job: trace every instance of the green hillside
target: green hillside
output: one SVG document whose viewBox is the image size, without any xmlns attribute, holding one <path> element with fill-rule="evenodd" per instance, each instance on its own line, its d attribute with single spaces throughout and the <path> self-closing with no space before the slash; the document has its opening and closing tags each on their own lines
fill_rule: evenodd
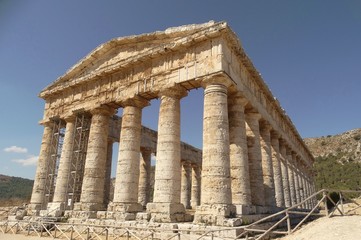
<svg viewBox="0 0 361 240">
<path fill-rule="evenodd" d="M 352 190 L 361 190 L 361 163 L 353 161 L 343 162 L 340 161 L 342 153 L 336 156 L 330 155 L 323 157 L 317 157 L 314 165 L 316 173 L 316 185 L 317 189 L 321 189 L 325 188 L 329 189 Z"/>
<path fill-rule="evenodd" d="M 17 177 L 13 177 L 2 175 L 0 173 L 0 200 L 19 199 L 29 200 L 31 195 L 33 183 L 33 180 L 26 179 Z"/>
</svg>

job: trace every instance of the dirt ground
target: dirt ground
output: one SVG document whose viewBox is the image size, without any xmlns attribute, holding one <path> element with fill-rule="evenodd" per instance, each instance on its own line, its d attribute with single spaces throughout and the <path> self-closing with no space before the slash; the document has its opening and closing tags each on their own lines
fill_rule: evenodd
<svg viewBox="0 0 361 240">
<path fill-rule="evenodd" d="M 54 238 L 49 238 L 41 237 L 41 238 L 33 236 L 27 236 L 19 234 L 16 235 L 12 234 L 4 234 L 0 233 L 0 240 L 40 240 L 38 239 L 45 240 L 51 240 Z"/>
<path fill-rule="evenodd" d="M 361 216 L 335 216 L 331 218 L 323 217 L 306 225 L 299 230 L 292 234 L 288 236 L 278 239 L 281 240 L 361 240 Z"/>
</svg>

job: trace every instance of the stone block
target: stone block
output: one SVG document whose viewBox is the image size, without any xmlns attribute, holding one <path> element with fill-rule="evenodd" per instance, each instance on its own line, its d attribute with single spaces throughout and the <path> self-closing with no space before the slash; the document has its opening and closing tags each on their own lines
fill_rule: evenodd
<svg viewBox="0 0 361 240">
<path fill-rule="evenodd" d="M 16 215 L 10 215 L 9 217 L 8 215 L 8 220 L 11 221 L 17 221 L 18 219 L 17 220 Z"/>
<path fill-rule="evenodd" d="M 107 211 L 98 211 L 97 214 L 97 219 L 106 219 L 107 217 Z"/>
<path fill-rule="evenodd" d="M 256 212 L 256 207 L 251 205 L 235 205 L 236 209 L 236 212 L 237 216 L 253 214 L 257 213 Z"/>
<path fill-rule="evenodd" d="M 113 203 L 113 211 L 116 212 L 131 213 L 142 212 L 143 210 L 143 206 L 141 204 L 137 203 L 126 204 L 124 203 Z"/>
<path fill-rule="evenodd" d="M 71 215 L 70 216 L 71 218 L 82 219 L 95 219 L 97 216 L 97 211 L 71 211 Z"/>
<path fill-rule="evenodd" d="M 136 215 L 136 220 L 139 221 L 149 221 L 151 217 L 150 213 L 144 212 L 138 212 Z"/>
<path fill-rule="evenodd" d="M 185 213 L 185 209 L 183 204 L 177 203 L 148 203 L 147 206 L 147 211 L 150 213 L 157 213 L 174 214 L 183 214 Z"/>
<path fill-rule="evenodd" d="M 272 213 L 272 207 L 264 206 L 256 206 L 256 213 L 259 214 L 263 214 Z"/>
<path fill-rule="evenodd" d="M 47 216 L 48 212 L 48 210 L 40 210 L 40 214 L 39 215 L 43 217 L 46 216 Z"/>
<path fill-rule="evenodd" d="M 205 205 L 206 204 L 199 206 L 196 209 L 196 215 L 199 213 L 203 215 L 205 214 L 209 214 L 219 216 L 229 217 L 237 215 L 236 214 L 236 208 L 234 205 L 226 204 L 219 204 Z"/>
<path fill-rule="evenodd" d="M 147 212 L 151 214 L 151 218 L 150 221 L 157 222 L 167 223 L 176 222 L 184 222 L 185 220 L 185 209 L 183 204 L 177 203 L 148 203 L 147 206 Z"/>
<path fill-rule="evenodd" d="M 47 216 L 55 217 L 59 217 L 63 216 L 64 212 L 64 203 L 57 203 L 51 202 L 53 203 L 48 203 L 47 208 L 47 212 L 48 210 Z"/>
<path fill-rule="evenodd" d="M 131 221 L 136 219 L 136 213 L 119 212 L 115 212 L 114 214 L 114 218 L 118 221 Z"/>
</svg>

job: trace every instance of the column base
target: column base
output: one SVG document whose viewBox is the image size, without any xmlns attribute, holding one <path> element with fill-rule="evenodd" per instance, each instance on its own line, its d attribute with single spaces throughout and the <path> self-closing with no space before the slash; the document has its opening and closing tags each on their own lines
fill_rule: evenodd
<svg viewBox="0 0 361 240">
<path fill-rule="evenodd" d="M 239 226 L 242 224 L 242 220 L 240 218 L 236 218 L 236 208 L 234 205 L 228 204 L 216 204 L 208 205 L 204 204 L 202 205 L 197 207 L 194 219 L 194 223 L 196 224 L 205 225 L 210 225 L 223 226 L 230 227 Z"/>
<path fill-rule="evenodd" d="M 284 208 L 280 208 L 275 206 L 263 206 L 247 205 L 237 204 L 235 205 L 236 209 L 236 213 L 238 217 L 240 217 L 246 215 L 265 214 L 270 214 L 275 213 L 279 211 L 284 210 Z"/>
<path fill-rule="evenodd" d="M 106 209 L 103 203 L 92 203 L 76 202 L 78 203 L 74 203 L 73 211 L 101 211 L 106 210 Z"/>
<path fill-rule="evenodd" d="M 237 216 L 248 215 L 256 214 L 257 212 L 257 207 L 252 205 L 235 204 L 234 206 L 236 207 L 236 214 Z"/>
<path fill-rule="evenodd" d="M 125 213 L 131 213 L 142 212 L 143 210 L 143 206 L 139 203 L 110 203 L 108 206 L 108 211 L 118 212 Z"/>
<path fill-rule="evenodd" d="M 138 212 L 142 212 L 143 211 L 143 207 L 141 204 L 137 203 L 112 203 L 108 205 L 108 211 L 113 213 L 113 218 L 119 221 L 126 221 L 135 220 Z"/>
<path fill-rule="evenodd" d="M 178 222 L 182 222 L 186 221 L 186 217 L 184 205 L 180 203 L 148 203 L 147 206 L 147 211 L 151 216 L 150 221 L 154 222 L 167 223 Z"/>
<path fill-rule="evenodd" d="M 41 206 L 43 205 L 39 204 L 30 203 L 27 207 L 27 214 L 30 216 L 39 216 L 40 214 Z"/>
</svg>

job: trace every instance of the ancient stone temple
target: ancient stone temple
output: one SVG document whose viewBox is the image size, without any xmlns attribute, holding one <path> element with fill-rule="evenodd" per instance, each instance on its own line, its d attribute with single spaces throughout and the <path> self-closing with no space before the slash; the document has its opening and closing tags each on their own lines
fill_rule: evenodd
<svg viewBox="0 0 361 240">
<path fill-rule="evenodd" d="M 41 123 L 44 127 L 44 131 L 29 212 L 57 216 L 67 214 L 72 217 L 85 218 L 109 218 L 121 221 L 144 219 L 155 222 L 177 222 L 192 221 L 196 224 L 233 225 L 241 216 L 256 214 L 268 214 L 300 202 L 315 192 L 312 167 L 314 160 L 292 122 L 280 106 L 244 51 L 237 37 L 225 22 L 210 22 L 205 24 L 181 26 L 154 33 L 113 39 L 99 46 L 41 92 L 39 96 L 45 100 L 44 116 Z M 203 139 L 203 151 L 182 142 L 180 138 L 180 100 L 187 97 L 187 92 L 196 88 L 204 88 Z M 155 98 L 161 99 L 157 132 L 141 125 L 142 110 Z M 113 142 L 119 142 L 119 149 L 113 198 L 109 200 L 109 190 Z M 149 191 L 151 154 L 156 158 L 153 197 Z M 303 208 L 312 208 L 313 201 L 304 203 Z M 115 112 L 122 107 L 122 117 L 116 117 Z"/>
</svg>

